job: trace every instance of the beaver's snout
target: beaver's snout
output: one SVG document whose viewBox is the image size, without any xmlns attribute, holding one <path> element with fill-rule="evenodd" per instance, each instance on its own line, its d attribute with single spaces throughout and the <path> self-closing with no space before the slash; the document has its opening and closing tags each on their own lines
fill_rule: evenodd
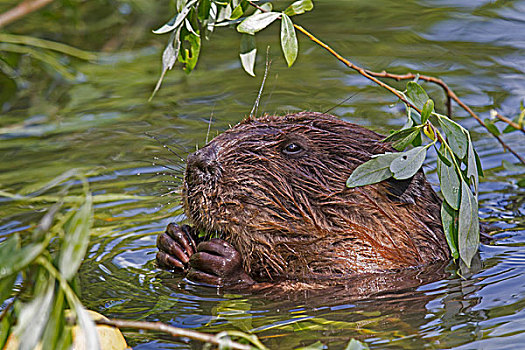
<svg viewBox="0 0 525 350">
<path fill-rule="evenodd" d="M 210 144 L 205 147 L 188 156 L 187 161 L 187 174 L 189 178 L 195 181 L 204 182 L 209 180 L 218 176 L 217 148 L 214 144 Z"/>
</svg>

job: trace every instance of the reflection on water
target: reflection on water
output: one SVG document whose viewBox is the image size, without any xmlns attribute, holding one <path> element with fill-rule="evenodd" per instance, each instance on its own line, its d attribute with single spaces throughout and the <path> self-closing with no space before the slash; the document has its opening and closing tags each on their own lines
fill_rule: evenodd
<svg viewBox="0 0 525 350">
<path fill-rule="evenodd" d="M 159 54 L 165 38 L 155 37 L 148 31 L 163 21 L 161 5 L 149 5 L 149 20 L 138 21 L 135 14 L 107 25 L 129 34 L 116 52 L 108 54 L 99 64 L 73 63 L 81 76 L 80 82 L 68 82 L 52 76 L 28 76 L 27 86 L 4 106 L 0 123 L 0 189 L 12 192 L 42 184 L 68 169 L 78 168 L 89 173 L 90 185 L 95 194 L 132 194 L 154 198 L 97 204 L 93 239 L 81 271 L 82 299 L 86 306 L 111 317 L 166 322 L 178 326 L 210 331 L 233 329 L 256 333 L 271 349 L 290 348 L 320 341 L 331 349 L 343 348 L 352 336 L 366 342 L 373 348 L 512 348 L 525 343 L 525 191 L 516 185 L 521 173 L 502 168 L 502 160 L 514 162 L 485 131 L 456 107 L 457 120 L 472 132 L 487 176 L 480 185 L 480 211 L 483 219 L 500 229 L 497 241 L 481 247 L 479 267 L 472 273 L 459 276 L 451 264 L 437 281 L 370 298 L 349 300 L 344 295 L 270 298 L 260 295 L 228 295 L 209 288 L 196 287 L 154 267 L 155 237 L 170 222 L 184 220 L 176 190 L 181 180 L 163 173 L 179 174 L 186 154 L 205 142 L 210 118 L 212 136 L 242 119 L 250 110 L 258 90 L 265 58 L 259 57 L 256 80 L 245 75 L 236 57 L 240 38 L 232 31 L 220 29 L 205 47 L 197 70 L 189 76 L 177 71 L 170 72 L 159 93 L 151 103 L 147 102 L 160 69 Z M 296 19 L 353 61 L 372 69 L 396 72 L 415 71 L 443 78 L 474 110 L 486 116 L 492 107 L 511 117 L 519 113 L 519 102 L 525 98 L 525 40 L 525 1 L 333 1 L 317 1 L 315 11 Z M 340 65 L 334 59 L 302 37 L 299 58 L 292 69 L 287 69 L 281 57 L 276 27 L 258 35 L 259 53 L 270 42 L 272 65 L 260 110 L 271 113 L 305 110 L 327 111 L 354 93 L 354 97 L 331 111 L 338 116 L 385 133 L 404 122 L 402 109 L 391 96 Z M 48 203 L 14 203 L 0 198 L 0 236 L 31 229 Z M 175 342 L 162 337 L 129 331 L 124 334 L 135 349 L 198 348 L 199 344 Z M 115 37 L 102 25 L 91 29 L 89 44 L 73 31 L 65 31 L 61 40 L 94 50 L 115 45 Z M 510 133 L 502 138 L 520 153 L 525 154 L 524 134 Z M 430 180 L 436 183 L 435 158 L 427 159 Z M 441 90 L 429 86 L 439 108 L 443 110 Z M 30 20 L 24 23 L 29 33 L 37 25 Z M 57 32 L 48 22 L 42 31 Z M 168 143 L 174 152 L 161 146 Z M 157 136 L 159 143 L 146 134 Z"/>
</svg>

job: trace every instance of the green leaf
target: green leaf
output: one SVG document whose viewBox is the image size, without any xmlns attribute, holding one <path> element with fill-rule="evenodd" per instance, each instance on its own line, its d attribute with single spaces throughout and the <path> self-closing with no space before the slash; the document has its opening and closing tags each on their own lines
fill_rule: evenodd
<svg viewBox="0 0 525 350">
<path fill-rule="evenodd" d="M 254 69 L 255 64 L 256 60 L 256 55 L 257 51 L 256 46 L 255 37 L 252 35 L 243 34 L 241 37 L 240 49 L 240 53 L 239 55 L 241 60 L 242 66 L 247 73 L 252 76 L 255 76 Z"/>
<path fill-rule="evenodd" d="M 458 124 L 446 117 L 441 115 L 440 114 L 438 119 L 441 126 L 447 138 L 447 141 L 453 151 L 458 157 L 460 159 L 464 158 L 466 154 L 468 145 L 468 139 L 465 133 L 463 128 Z"/>
<path fill-rule="evenodd" d="M 211 0 L 201 0 L 198 5 L 198 16 L 199 20 L 203 21 L 208 19 L 210 16 L 212 10 L 211 9 Z"/>
<path fill-rule="evenodd" d="M 14 331 L 17 337 L 20 341 L 19 349 L 22 350 L 26 349 L 31 350 L 35 349 L 40 339 L 42 333 L 48 321 L 53 302 L 55 281 L 53 277 L 43 282 L 42 286 L 37 286 L 37 292 L 33 299 L 28 303 L 23 305 L 15 331 Z"/>
<path fill-rule="evenodd" d="M 89 242 L 90 232 L 93 220 L 92 195 L 87 192 L 85 202 L 68 222 L 65 228 L 66 233 L 60 253 L 59 262 L 59 269 L 65 279 L 70 280 L 77 271 L 83 259 Z"/>
<path fill-rule="evenodd" d="M 10 334 L 11 323 L 10 320 L 9 314 L 8 312 L 0 321 L 0 349 L 6 349 L 5 344 Z"/>
<path fill-rule="evenodd" d="M 412 144 L 417 137 L 420 136 L 420 130 L 418 129 L 409 134 L 406 138 L 398 140 L 392 143 L 392 147 L 399 151 L 402 151 L 411 144 Z"/>
<path fill-rule="evenodd" d="M 413 132 L 420 129 L 420 125 L 416 127 L 411 127 L 399 130 L 396 131 L 390 134 L 390 135 L 381 141 L 385 142 L 391 142 L 403 139 L 410 135 Z"/>
<path fill-rule="evenodd" d="M 474 190 L 476 194 L 478 191 L 479 180 L 478 173 L 478 168 L 477 164 L 476 157 L 470 135 L 468 135 L 468 148 L 467 171 L 467 179 L 468 177 L 470 184 L 474 185 Z"/>
<path fill-rule="evenodd" d="M 525 178 L 524 178 L 520 180 L 518 180 L 517 185 L 520 187 L 524 188 L 525 186 Z"/>
<path fill-rule="evenodd" d="M 369 348 L 367 344 L 359 341 L 353 338 L 352 338 L 345 348 L 345 350 L 368 350 Z"/>
<path fill-rule="evenodd" d="M 448 166 L 442 162 L 441 158 L 438 158 L 437 164 L 440 184 L 442 194 L 445 200 L 454 210 L 458 210 L 460 205 L 460 189 L 461 185 L 459 176 L 454 165 L 452 165 L 452 157 L 448 151 L 444 148 L 444 157 L 446 158 L 450 165 Z"/>
<path fill-rule="evenodd" d="M 466 182 L 462 180 L 461 189 L 461 202 L 459 212 L 458 239 L 458 245 L 460 256 L 467 266 L 470 267 L 472 259 L 478 250 L 480 236 L 479 231 L 478 203 L 470 188 Z"/>
<path fill-rule="evenodd" d="M 299 0 L 301 1 L 296 1 L 289 6 L 284 12 L 287 16 L 290 16 L 299 15 L 312 10 L 314 6 L 312 1 L 310 0 Z"/>
<path fill-rule="evenodd" d="M 88 313 L 80 303 L 81 302 L 77 302 L 74 306 L 77 317 L 78 324 L 80 328 L 78 334 L 77 332 L 76 337 L 80 338 L 84 338 L 84 341 L 80 341 L 85 345 L 85 349 L 100 350 L 100 344 L 97 330 L 95 324 L 91 318 Z"/>
<path fill-rule="evenodd" d="M 59 289 L 55 297 L 54 304 L 52 308 L 50 317 L 43 334 L 41 339 L 42 343 L 42 349 L 61 349 L 58 345 L 62 338 L 69 336 L 66 332 L 71 332 L 71 327 L 65 327 L 65 317 L 64 310 L 65 306 L 64 299 L 64 291 L 61 289 Z"/>
<path fill-rule="evenodd" d="M 184 44 L 188 44 L 190 48 L 186 48 L 181 51 L 181 55 L 179 57 L 179 61 L 184 64 L 184 71 L 189 74 L 195 67 L 197 63 L 200 51 L 201 43 L 201 38 L 197 35 L 193 34 L 189 32 L 185 32 L 182 40 Z"/>
<path fill-rule="evenodd" d="M 425 104 L 429 99 L 429 97 L 425 91 L 420 85 L 415 82 L 410 81 L 412 82 L 408 82 L 406 96 L 408 97 L 409 101 L 413 103 L 414 106 L 421 110 L 422 110 Z"/>
<path fill-rule="evenodd" d="M 484 121 L 488 131 L 492 134 L 496 136 L 498 136 L 501 134 L 499 130 L 494 123 L 494 120 L 487 118 L 486 117 Z"/>
<path fill-rule="evenodd" d="M 346 182 L 346 186 L 350 188 L 372 184 L 382 181 L 392 176 L 392 174 L 389 168 L 392 161 L 398 157 L 399 153 L 386 153 L 384 154 L 378 155 L 357 167 L 352 173 Z"/>
<path fill-rule="evenodd" d="M 421 123 L 424 124 L 425 124 L 428 119 L 433 111 L 434 111 L 434 104 L 433 100 L 429 99 L 430 100 L 427 100 L 423 106 L 421 114 Z"/>
<path fill-rule="evenodd" d="M 183 23 L 191 9 L 191 7 L 198 1 L 196 0 L 191 0 L 191 1 L 187 3 L 185 7 L 181 10 L 181 12 L 171 19 L 164 25 L 158 29 L 153 31 L 153 33 L 158 34 L 163 34 L 172 31 L 177 28 Z"/>
<path fill-rule="evenodd" d="M 297 57 L 298 49 L 298 43 L 295 31 L 295 29 L 291 20 L 287 15 L 283 14 L 281 22 L 281 44 L 284 56 L 289 67 L 293 64 Z"/>
<path fill-rule="evenodd" d="M 281 13 L 275 12 L 268 12 L 262 13 L 254 14 L 248 17 L 242 22 L 237 26 L 237 32 L 244 33 L 253 35 L 261 30 L 265 28 L 272 23 L 281 16 Z"/>
<path fill-rule="evenodd" d="M 319 341 L 316 342 L 309 345 L 296 348 L 293 350 L 322 350 L 325 348 L 323 343 Z"/>
<path fill-rule="evenodd" d="M 412 143 L 412 144 L 414 147 L 418 147 L 422 145 L 422 137 L 420 132 L 419 134 L 417 134 Z"/>
<path fill-rule="evenodd" d="M 448 167 L 452 165 L 451 161 L 443 154 L 444 150 L 444 147 L 442 147 L 443 149 L 441 150 L 436 147 L 435 148 L 435 149 L 437 153 L 438 157 L 442 162 L 443 163 Z"/>
<path fill-rule="evenodd" d="M 240 18 L 244 13 L 248 7 L 249 5 L 247 1 L 246 0 L 242 0 L 235 8 L 232 12 L 230 16 L 230 20 L 234 20 Z"/>
<path fill-rule="evenodd" d="M 149 100 L 151 100 L 158 90 L 159 90 L 164 77 L 167 71 L 172 69 L 179 54 L 181 43 L 180 39 L 181 27 L 176 30 L 178 31 L 173 32 L 169 39 L 168 44 L 163 52 L 162 57 L 162 71 L 160 76 Z"/>
<path fill-rule="evenodd" d="M 4 278 L 0 279 L 0 306 L 4 304 L 3 303 L 7 298 L 11 296 L 14 284 L 16 280 L 17 274 L 13 274 Z"/>
<path fill-rule="evenodd" d="M 459 256 L 459 252 L 457 248 L 457 243 L 458 235 L 456 223 L 456 220 L 458 216 L 458 212 L 453 209 L 443 200 L 441 208 L 441 217 L 444 233 L 453 258 L 458 260 Z"/>
<path fill-rule="evenodd" d="M 400 180 L 407 179 L 413 176 L 421 167 L 426 157 L 427 146 L 420 146 L 412 149 L 408 151 L 401 153 L 394 159 L 390 165 L 390 170 L 393 174 L 393 178 Z"/>
<path fill-rule="evenodd" d="M 478 173 L 478 177 L 483 177 L 484 175 L 484 173 L 482 167 L 481 161 L 478 154 L 477 153 L 475 149 L 474 152 L 476 160 L 476 164 Z"/>
<path fill-rule="evenodd" d="M 45 248 L 44 243 L 31 243 L 19 249 L 19 238 L 18 234 L 14 234 L 9 238 L 1 243 L 0 244 L 0 280 L 6 277 L 19 272 L 28 265 L 42 253 Z"/>
</svg>

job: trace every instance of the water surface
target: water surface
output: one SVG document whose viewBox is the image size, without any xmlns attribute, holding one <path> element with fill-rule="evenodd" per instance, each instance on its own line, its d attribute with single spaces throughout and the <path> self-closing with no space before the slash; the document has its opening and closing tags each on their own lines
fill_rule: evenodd
<svg viewBox="0 0 525 350">
<path fill-rule="evenodd" d="M 206 141 L 210 121 L 210 138 L 241 120 L 251 110 L 263 73 L 264 55 L 259 54 L 255 79 L 242 72 L 237 56 L 240 37 L 232 29 L 219 29 L 205 45 L 196 71 L 189 75 L 177 70 L 169 73 L 153 102 L 147 102 L 160 70 L 160 54 L 167 38 L 149 32 L 167 19 L 165 4 L 144 4 L 140 2 L 86 3 L 75 23 L 67 9 L 53 7 L 20 21 L 14 32 L 58 40 L 89 50 L 106 50 L 102 61 L 93 64 L 72 59 L 74 80 L 67 80 L 35 62 L 21 63 L 23 82 L 16 94 L 3 102 L 0 123 L 0 189 L 14 193 L 28 187 L 35 187 L 74 167 L 87 174 L 93 194 L 128 194 L 150 198 L 145 200 L 121 200 L 97 205 L 92 241 L 80 273 L 82 300 L 87 307 L 110 317 L 165 322 L 176 326 L 216 332 L 235 329 L 257 334 L 270 349 L 288 349 L 320 341 L 330 349 L 343 348 L 350 338 L 360 339 L 373 348 L 403 348 L 514 349 L 525 343 L 525 190 L 516 185 L 524 173 L 503 168 L 502 161 L 515 162 L 486 131 L 456 105 L 454 117 L 471 132 L 486 174 L 480 185 L 480 215 L 499 230 L 496 243 L 481 246 L 480 259 L 473 272 L 460 277 L 451 263 L 444 279 L 379 299 L 349 300 L 334 298 L 268 300 L 258 295 L 248 296 L 223 294 L 209 288 L 191 286 L 154 266 L 155 237 L 170 222 L 182 222 L 185 218 L 181 209 L 176 174 L 181 166 L 186 155 Z M 512 118 L 519 112 L 519 102 L 525 98 L 525 1 L 317 1 L 315 10 L 296 19 L 355 63 L 371 69 L 403 73 L 409 71 L 441 77 L 478 113 L 486 118 L 493 108 Z M 257 36 L 260 54 L 270 46 L 271 68 L 259 112 L 280 113 L 304 110 L 327 111 L 383 133 L 404 124 L 403 108 L 388 94 L 336 61 L 333 57 L 300 35 L 300 55 L 292 69 L 286 68 L 278 41 L 277 24 Z M 27 204 L 0 198 L 0 236 L 31 230 L 50 203 Z M 200 344 L 172 341 L 156 335 L 125 331 L 126 339 L 135 349 L 200 348 Z M 525 155 L 525 137 L 517 132 L 504 135 L 503 139 L 520 154 Z M 437 87 L 425 85 L 443 112 L 443 94 Z M 430 156 L 426 168 L 430 180 L 436 184 L 435 157 Z M 56 16 L 47 22 L 40 20 L 51 13 Z M 178 155 L 169 152 L 162 144 L 170 145 Z M 350 95 L 354 97 L 335 108 Z"/>
</svg>

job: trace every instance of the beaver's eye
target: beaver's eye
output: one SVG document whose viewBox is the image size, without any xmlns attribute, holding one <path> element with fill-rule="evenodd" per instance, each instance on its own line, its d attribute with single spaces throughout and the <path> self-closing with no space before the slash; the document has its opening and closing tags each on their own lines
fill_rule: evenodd
<svg viewBox="0 0 525 350">
<path fill-rule="evenodd" d="M 288 154 L 296 154 L 300 153 L 303 149 L 302 146 L 294 142 L 293 142 L 286 145 L 283 150 L 283 153 Z"/>
</svg>

